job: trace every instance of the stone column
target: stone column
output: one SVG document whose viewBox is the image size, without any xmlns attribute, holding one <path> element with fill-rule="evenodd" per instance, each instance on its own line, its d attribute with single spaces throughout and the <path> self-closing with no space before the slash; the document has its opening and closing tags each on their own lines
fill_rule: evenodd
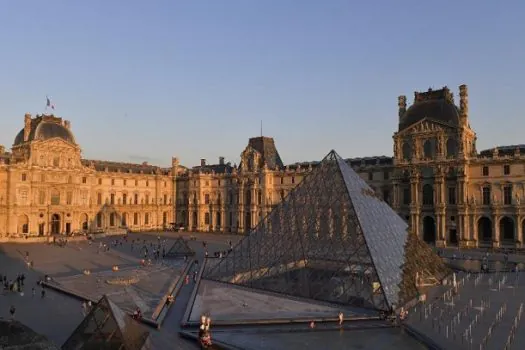
<svg viewBox="0 0 525 350">
<path fill-rule="evenodd" d="M 499 247 L 500 245 L 500 235 L 499 224 L 500 216 L 494 213 L 492 222 L 493 226 L 493 247 Z"/>
<path fill-rule="evenodd" d="M 523 245 L 523 228 L 521 223 L 522 219 L 523 218 L 519 215 L 517 215 L 515 216 L 516 228 L 516 248 L 521 248 Z"/>
</svg>

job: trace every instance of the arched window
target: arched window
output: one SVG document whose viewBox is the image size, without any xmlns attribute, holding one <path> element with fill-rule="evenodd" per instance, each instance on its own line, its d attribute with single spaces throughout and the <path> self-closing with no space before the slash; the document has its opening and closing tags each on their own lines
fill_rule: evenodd
<svg viewBox="0 0 525 350">
<path fill-rule="evenodd" d="M 149 213 L 145 213 L 144 218 L 144 224 L 147 225 L 149 224 Z"/>
<path fill-rule="evenodd" d="M 402 147 L 403 159 L 406 160 L 410 160 L 412 156 L 412 149 L 411 145 L 407 142 L 405 142 Z"/>
<path fill-rule="evenodd" d="M 424 153 L 424 158 L 427 159 L 432 159 L 434 156 L 434 144 L 433 140 L 426 140 L 424 143 L 423 149 Z"/>
<path fill-rule="evenodd" d="M 456 156 L 457 154 L 457 143 L 455 139 L 451 138 L 448 138 L 446 146 L 447 158 L 452 158 Z"/>
<path fill-rule="evenodd" d="M 115 215 L 114 213 L 110 213 L 110 225 L 111 227 L 115 226 Z"/>
<path fill-rule="evenodd" d="M 102 227 L 102 213 L 98 212 L 100 213 L 97 213 L 96 218 L 97 227 L 100 228 Z"/>
<path fill-rule="evenodd" d="M 432 185 L 428 184 L 425 184 L 423 187 L 423 205 L 433 205 L 434 201 L 433 194 L 433 189 Z"/>
<path fill-rule="evenodd" d="M 134 213 L 134 218 L 133 223 L 134 225 L 138 225 L 138 220 L 139 222 L 138 217 L 139 219 L 138 213 Z"/>
</svg>

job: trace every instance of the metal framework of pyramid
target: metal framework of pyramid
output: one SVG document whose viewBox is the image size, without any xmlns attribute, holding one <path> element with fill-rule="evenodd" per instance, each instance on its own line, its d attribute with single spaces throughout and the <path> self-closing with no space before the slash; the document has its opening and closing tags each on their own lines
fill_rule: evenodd
<svg viewBox="0 0 525 350">
<path fill-rule="evenodd" d="M 133 350 L 138 350 L 147 348 L 149 332 L 142 327 L 138 322 L 134 320 L 116 305 L 105 295 L 93 308 L 71 335 L 62 347 L 62 350 L 84 349 Z"/>
<path fill-rule="evenodd" d="M 356 306 L 380 310 L 390 310 L 403 305 L 418 295 L 419 280 L 432 280 L 438 283 L 451 272 L 429 246 L 409 231 L 407 223 L 385 202 L 364 181 L 335 151 L 331 151 L 317 166 L 274 210 L 222 260 L 206 269 L 204 278 L 288 295 L 344 305 Z"/>
<path fill-rule="evenodd" d="M 195 253 L 188 245 L 186 241 L 182 237 L 178 237 L 173 244 L 165 256 L 167 258 L 178 258 L 186 256 L 191 256 L 195 255 Z"/>
</svg>

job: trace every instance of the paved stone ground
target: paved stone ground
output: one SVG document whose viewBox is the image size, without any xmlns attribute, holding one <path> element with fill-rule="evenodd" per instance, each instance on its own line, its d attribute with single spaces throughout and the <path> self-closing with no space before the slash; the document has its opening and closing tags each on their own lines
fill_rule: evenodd
<svg viewBox="0 0 525 350">
<path fill-rule="evenodd" d="M 107 295 L 122 309 L 130 313 L 140 308 L 145 317 L 151 318 L 159 303 L 164 296 L 170 292 L 170 287 L 181 278 L 185 265 L 182 260 L 170 262 L 168 265 L 162 262 L 142 267 L 136 268 L 131 267 L 122 269 L 116 272 L 110 271 L 103 271 L 86 275 L 82 274 L 66 277 L 61 277 L 53 278 L 51 285 L 56 285 L 75 294 L 84 296 L 95 302 L 99 300 L 103 295 Z M 133 279 L 138 282 L 126 286 L 107 283 L 117 278 L 129 280 Z M 179 262 L 178 267 L 175 262 Z"/>
<path fill-rule="evenodd" d="M 53 291 L 48 288 L 45 298 L 40 297 L 41 288 L 35 283 L 46 274 L 56 277 L 61 277 L 79 274 L 85 269 L 89 269 L 93 272 L 109 270 L 114 265 L 118 265 L 123 268 L 137 265 L 141 255 L 137 248 L 132 253 L 130 244 L 110 248 L 110 252 L 97 252 L 98 243 L 89 246 L 87 242 L 70 243 L 65 248 L 46 244 L 0 244 L 0 274 L 5 275 L 13 281 L 18 273 L 24 273 L 26 277 L 24 295 L 4 291 L 0 297 L 0 318 L 10 318 L 9 309 L 12 305 L 16 307 L 15 318 L 30 327 L 37 332 L 46 336 L 60 347 L 83 319 L 81 301 Z M 199 240 L 207 240 L 209 252 L 227 249 L 229 239 L 235 244 L 240 237 L 223 235 L 219 236 L 195 234 Z M 170 333 L 171 337 L 177 332 L 179 322 L 185 308 L 178 310 L 178 299 L 165 319 L 165 324 L 173 326 L 162 330 L 159 334 Z M 146 240 L 148 244 L 157 242 L 157 234 L 130 234 L 130 240 L 135 239 Z M 172 242 L 179 235 L 188 236 L 192 234 L 160 233 L 161 238 L 169 241 L 165 243 L 168 250 Z M 189 246 L 196 251 L 198 259 L 202 259 L 204 252 L 201 241 L 191 241 Z M 192 344 L 175 335 L 175 339 L 181 341 L 180 349 L 190 349 Z M 34 261 L 34 269 L 29 269 L 24 261 L 25 254 L 29 251 L 29 259 Z M 110 237 L 97 240 L 109 244 L 116 239 Z M 35 288 L 36 296 L 32 296 L 31 288 Z M 192 288 L 190 283 L 185 289 Z"/>
<path fill-rule="evenodd" d="M 464 284 L 460 283 L 459 292 L 454 298 L 450 293 L 444 297 L 440 296 L 435 300 L 428 300 L 427 305 L 420 305 L 410 310 L 409 317 L 407 323 L 418 331 L 424 334 L 445 349 L 504 349 L 510 334 L 512 326 L 521 306 L 525 303 L 525 273 L 508 272 L 507 273 L 469 274 L 458 274 L 458 282 L 464 280 Z M 512 345 L 513 349 L 525 349 L 525 321 L 522 317 L 517 323 L 517 327 Z M 502 314 L 497 317 L 498 313 Z"/>
</svg>

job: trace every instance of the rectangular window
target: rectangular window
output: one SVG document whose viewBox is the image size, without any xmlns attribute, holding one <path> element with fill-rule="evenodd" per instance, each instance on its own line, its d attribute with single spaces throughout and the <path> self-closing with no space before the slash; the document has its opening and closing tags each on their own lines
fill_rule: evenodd
<svg viewBox="0 0 525 350">
<path fill-rule="evenodd" d="M 27 180 L 27 176 L 24 172 L 21 176 L 21 181 L 26 181 Z"/>
<path fill-rule="evenodd" d="M 149 223 L 149 213 L 145 213 L 144 220 L 145 225 L 148 225 Z"/>
<path fill-rule="evenodd" d="M 449 187 L 448 190 L 448 203 L 452 205 L 455 205 L 456 203 L 456 188 L 454 187 Z"/>
<path fill-rule="evenodd" d="M 123 195 L 123 203 L 124 205 L 127 204 L 127 195 L 125 192 Z"/>
<path fill-rule="evenodd" d="M 383 200 L 388 203 L 389 203 L 390 195 L 390 194 L 389 190 L 385 189 L 384 191 L 383 189 Z"/>
<path fill-rule="evenodd" d="M 504 187 L 504 205 L 512 205 L 512 186 L 509 185 Z"/>
<path fill-rule="evenodd" d="M 209 204 L 210 202 L 210 198 L 209 194 L 205 194 L 205 204 Z"/>
<path fill-rule="evenodd" d="M 384 179 L 384 180 L 388 180 L 389 178 L 389 173 L 388 171 L 384 171 L 383 175 Z"/>
<path fill-rule="evenodd" d="M 138 186 L 138 180 L 135 180 L 135 186 Z"/>
<path fill-rule="evenodd" d="M 210 223 L 210 215 L 207 211 L 205 214 L 205 225 L 209 225 Z"/>
<path fill-rule="evenodd" d="M 510 165 L 504 165 L 504 175 L 510 175 Z"/>
<path fill-rule="evenodd" d="M 134 213 L 134 221 L 133 219 L 134 225 L 138 225 L 138 213 Z"/>
<path fill-rule="evenodd" d="M 39 192 L 39 203 L 40 205 L 44 205 L 45 203 L 45 191 L 41 190 Z"/>
<path fill-rule="evenodd" d="M 284 179 L 282 176 L 280 179 L 280 184 L 284 184 Z"/>
<path fill-rule="evenodd" d="M 368 175 L 368 179 L 369 181 L 373 181 L 374 177 L 374 174 L 371 172 L 369 172 Z"/>
<path fill-rule="evenodd" d="M 111 179 L 111 185 L 115 185 L 115 179 Z"/>
<path fill-rule="evenodd" d="M 135 194 L 134 197 L 134 204 L 137 205 L 139 201 L 138 196 L 138 194 Z"/>
<path fill-rule="evenodd" d="M 483 166 L 482 171 L 482 175 L 485 176 L 489 176 L 489 167 L 487 166 Z"/>
<path fill-rule="evenodd" d="M 98 184 L 101 185 L 102 185 L 102 179 L 99 178 L 98 180 Z"/>
<path fill-rule="evenodd" d="M 491 201 L 491 191 L 490 187 L 483 187 L 482 192 L 482 204 L 485 205 L 490 205 Z"/>
<path fill-rule="evenodd" d="M 403 191 L 403 204 L 405 205 L 409 205 L 411 202 L 411 195 L 410 190 L 409 188 L 405 188 Z"/>
<path fill-rule="evenodd" d="M 66 201 L 67 205 L 71 205 L 73 200 L 73 193 L 71 192 L 67 192 L 66 197 Z"/>
<path fill-rule="evenodd" d="M 115 194 L 111 193 L 113 194 L 110 194 L 110 204 L 113 205 L 115 204 Z"/>
<path fill-rule="evenodd" d="M 123 185 L 126 186 L 127 185 L 127 181 L 125 178 L 123 181 Z"/>
<path fill-rule="evenodd" d="M 164 194 L 163 199 L 163 203 L 164 205 L 168 204 L 168 199 L 166 194 Z"/>
<path fill-rule="evenodd" d="M 146 195 L 145 198 L 145 204 L 149 204 L 149 195 Z"/>
<path fill-rule="evenodd" d="M 87 183 L 87 178 L 86 177 L 82 177 L 82 183 L 85 184 Z"/>
<path fill-rule="evenodd" d="M 59 205 L 60 203 L 60 193 L 57 191 L 53 191 L 51 195 L 51 205 Z"/>
<path fill-rule="evenodd" d="M 102 195 L 101 193 L 97 193 L 97 204 L 100 205 L 102 204 Z"/>
<path fill-rule="evenodd" d="M 295 177 L 292 177 L 291 181 L 293 185 L 294 183 L 295 185 Z"/>
</svg>

